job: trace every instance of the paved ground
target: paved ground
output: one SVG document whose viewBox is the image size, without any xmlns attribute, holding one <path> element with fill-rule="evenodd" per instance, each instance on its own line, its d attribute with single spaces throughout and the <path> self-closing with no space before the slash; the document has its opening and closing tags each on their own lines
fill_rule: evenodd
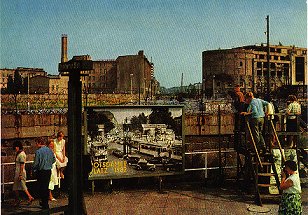
<svg viewBox="0 0 308 215">
<path fill-rule="evenodd" d="M 110 193 L 105 190 L 98 189 L 93 196 L 90 192 L 85 194 L 85 201 L 88 214 L 97 214 L 101 215 L 106 214 L 110 215 L 117 214 L 121 215 L 123 214 L 136 215 L 141 214 L 154 215 L 167 214 L 174 215 L 186 214 L 190 215 L 205 214 L 214 215 L 229 214 L 277 214 L 279 201 L 273 201 L 269 203 L 265 203 L 263 207 L 259 207 L 254 204 L 252 195 L 245 194 L 239 191 L 233 186 L 223 186 L 219 188 L 208 187 L 200 185 L 174 184 L 171 186 L 166 186 L 161 193 L 153 187 L 142 188 L 138 187 L 129 188 L 117 187 Z M 29 206 L 24 203 L 18 209 L 11 206 L 13 200 L 2 201 L 1 210 L 1 214 L 43 214 L 38 205 L 38 199 Z M 63 214 L 63 212 L 57 212 L 60 206 L 68 205 L 67 195 L 63 191 L 56 201 L 52 201 L 50 204 L 54 214 Z M 303 188 L 302 202 L 303 201 L 304 214 L 308 214 L 308 188 Z"/>
</svg>

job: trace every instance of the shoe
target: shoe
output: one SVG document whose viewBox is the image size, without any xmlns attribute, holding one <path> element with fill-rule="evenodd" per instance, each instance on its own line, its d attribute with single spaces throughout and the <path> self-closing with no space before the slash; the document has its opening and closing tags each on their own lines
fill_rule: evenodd
<svg viewBox="0 0 308 215">
<path fill-rule="evenodd" d="M 52 201 L 58 201 L 54 198 L 48 200 Z"/>
<path fill-rule="evenodd" d="M 31 205 L 34 200 L 34 198 L 32 196 L 28 201 L 28 205 Z"/>
</svg>

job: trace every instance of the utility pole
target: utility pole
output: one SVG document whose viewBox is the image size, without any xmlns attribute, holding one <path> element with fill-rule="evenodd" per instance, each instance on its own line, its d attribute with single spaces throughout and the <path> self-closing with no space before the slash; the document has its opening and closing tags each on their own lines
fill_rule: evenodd
<svg viewBox="0 0 308 215">
<path fill-rule="evenodd" d="M 213 75 L 212 87 L 213 89 L 213 98 L 215 101 L 215 75 Z"/>
<path fill-rule="evenodd" d="M 270 82 L 270 52 L 269 37 L 269 16 L 268 14 L 266 19 L 267 21 L 267 33 L 266 31 L 267 39 L 267 95 L 269 99 L 271 89 Z"/>
<path fill-rule="evenodd" d="M 182 94 L 183 92 L 183 74 L 182 72 L 181 79 L 181 85 L 180 90 Z"/>
</svg>

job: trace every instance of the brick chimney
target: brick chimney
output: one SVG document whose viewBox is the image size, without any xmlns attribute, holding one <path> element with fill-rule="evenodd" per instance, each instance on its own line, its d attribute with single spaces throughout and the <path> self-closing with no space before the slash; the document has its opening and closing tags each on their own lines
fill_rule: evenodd
<svg viewBox="0 0 308 215">
<path fill-rule="evenodd" d="M 61 45 L 61 63 L 66 62 L 68 61 L 67 50 L 67 45 L 68 41 L 67 40 L 67 36 L 66 34 L 62 34 Z"/>
</svg>

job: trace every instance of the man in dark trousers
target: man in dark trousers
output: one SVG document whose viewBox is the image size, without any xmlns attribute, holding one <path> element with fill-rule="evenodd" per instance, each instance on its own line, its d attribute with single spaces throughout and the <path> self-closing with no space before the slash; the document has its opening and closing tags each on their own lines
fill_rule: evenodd
<svg viewBox="0 0 308 215">
<path fill-rule="evenodd" d="M 52 165 L 56 160 L 53 152 L 50 148 L 46 146 L 47 141 L 44 141 L 41 137 L 36 139 L 36 144 L 38 148 L 38 149 L 35 154 L 35 158 L 34 162 L 33 167 L 34 172 L 36 172 L 38 189 L 40 198 L 41 200 L 40 205 L 41 205 L 43 209 L 49 209 L 49 203 L 48 205 L 49 195 L 49 190 L 48 190 L 51 174 Z"/>
</svg>

